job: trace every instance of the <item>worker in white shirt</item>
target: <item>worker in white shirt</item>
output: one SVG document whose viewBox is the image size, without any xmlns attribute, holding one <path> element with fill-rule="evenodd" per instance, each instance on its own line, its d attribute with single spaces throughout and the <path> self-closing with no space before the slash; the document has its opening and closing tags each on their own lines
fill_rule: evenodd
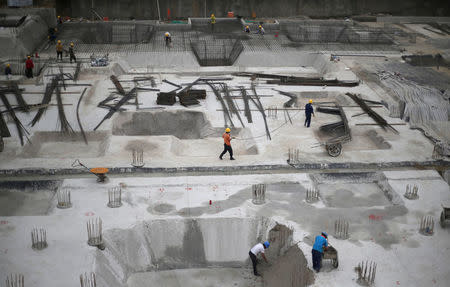
<svg viewBox="0 0 450 287">
<path fill-rule="evenodd" d="M 267 264 L 268 262 L 264 253 L 265 253 L 265 249 L 269 248 L 269 244 L 270 245 L 268 241 L 265 242 L 256 244 L 249 252 L 249 255 L 253 265 L 254 276 L 260 276 L 256 269 L 257 261 L 257 256 L 260 252 L 263 259 L 264 259 Z"/>
</svg>

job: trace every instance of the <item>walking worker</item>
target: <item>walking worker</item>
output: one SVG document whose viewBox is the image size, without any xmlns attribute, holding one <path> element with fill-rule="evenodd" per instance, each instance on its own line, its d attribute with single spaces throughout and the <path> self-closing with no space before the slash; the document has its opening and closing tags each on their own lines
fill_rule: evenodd
<svg viewBox="0 0 450 287">
<path fill-rule="evenodd" d="M 57 57 L 57 61 L 59 57 L 60 58 L 62 62 L 63 50 L 63 45 L 61 44 L 61 40 L 58 40 L 57 43 L 56 47 Z"/>
<path fill-rule="evenodd" d="M 235 139 L 235 137 L 231 137 L 230 132 L 231 132 L 230 128 L 226 128 L 225 131 L 225 132 L 222 136 L 224 140 L 224 149 L 222 153 L 220 154 L 219 159 L 222 160 L 223 155 L 227 152 L 229 152 L 230 156 L 230 160 L 235 160 L 233 157 L 233 151 L 231 145 L 231 140 L 234 139 Z"/>
<path fill-rule="evenodd" d="M 311 116 L 315 116 L 314 111 L 312 104 L 313 102 L 311 98 L 309 101 L 310 102 L 305 105 L 305 114 L 306 118 L 305 121 L 304 126 L 310 127 L 311 120 Z"/>
<path fill-rule="evenodd" d="M 171 34 L 169 32 L 165 32 L 165 42 L 167 47 L 171 42 L 172 41 L 171 38 Z"/>
<path fill-rule="evenodd" d="M 76 57 L 74 53 L 74 45 L 73 41 L 70 45 L 69 50 L 70 62 L 71 64 L 73 59 L 76 64 Z"/>
<path fill-rule="evenodd" d="M 244 32 L 249 33 L 250 33 L 250 29 L 248 25 L 246 25 L 244 29 Z"/>
<path fill-rule="evenodd" d="M 261 243 L 256 244 L 249 252 L 249 255 L 252 262 L 254 274 L 256 276 L 260 276 L 260 275 L 257 271 L 256 267 L 257 263 L 257 255 L 260 254 L 267 264 L 268 262 L 268 261 L 264 253 L 265 253 L 265 249 L 269 248 L 270 244 L 267 240 L 263 244 Z"/>
<path fill-rule="evenodd" d="M 211 28 L 213 32 L 214 30 L 214 26 L 216 23 L 216 18 L 214 14 L 211 14 L 210 18 Z"/>
<path fill-rule="evenodd" d="M 12 77 L 12 71 L 9 63 L 8 63 L 5 68 L 5 74 L 8 80 L 10 80 Z"/>
<path fill-rule="evenodd" d="M 28 79 L 29 78 L 33 78 L 33 72 L 34 64 L 31 58 L 31 56 L 27 56 L 27 59 L 25 63 L 26 64 L 26 68 L 25 73 Z"/>
<path fill-rule="evenodd" d="M 324 251 L 328 246 L 327 238 L 328 236 L 326 232 L 322 232 L 321 235 L 316 236 L 314 246 L 313 244 L 312 254 L 313 268 L 316 272 L 320 271 L 323 254 Z"/>
</svg>

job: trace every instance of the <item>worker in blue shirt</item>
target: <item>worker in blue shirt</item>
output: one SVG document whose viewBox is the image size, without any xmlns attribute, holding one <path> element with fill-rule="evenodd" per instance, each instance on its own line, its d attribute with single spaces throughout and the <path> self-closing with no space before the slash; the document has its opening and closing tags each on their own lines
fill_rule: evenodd
<svg viewBox="0 0 450 287">
<path fill-rule="evenodd" d="M 305 105 L 305 114 L 306 118 L 305 121 L 304 126 L 310 127 L 311 119 L 311 115 L 315 116 L 314 114 L 314 110 L 312 106 L 313 101 L 310 99 L 308 104 Z"/>
<path fill-rule="evenodd" d="M 317 272 L 319 272 L 321 267 L 321 263 L 324 251 L 328 246 L 327 238 L 328 236 L 326 232 L 322 232 L 321 235 L 316 236 L 312 251 L 312 253 L 313 269 Z"/>
</svg>

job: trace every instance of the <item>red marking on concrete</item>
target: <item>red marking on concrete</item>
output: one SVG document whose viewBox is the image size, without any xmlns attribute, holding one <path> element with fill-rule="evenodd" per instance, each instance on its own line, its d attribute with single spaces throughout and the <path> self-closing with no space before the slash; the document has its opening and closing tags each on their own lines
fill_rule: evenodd
<svg viewBox="0 0 450 287">
<path fill-rule="evenodd" d="M 96 214 L 92 212 L 87 212 L 86 211 L 85 216 L 93 216 Z"/>
<path fill-rule="evenodd" d="M 5 220 L 1 220 L 3 221 L 0 221 L 0 225 L 4 225 L 9 224 L 9 222 Z"/>
<path fill-rule="evenodd" d="M 193 189 L 190 187 L 186 187 L 187 192 L 188 191 L 191 191 Z"/>
<path fill-rule="evenodd" d="M 382 220 L 383 216 L 381 215 L 370 214 L 369 217 L 370 221 L 371 220 L 379 221 Z"/>
<path fill-rule="evenodd" d="M 396 281 L 396 284 L 399 285 L 400 285 L 400 281 Z"/>
</svg>

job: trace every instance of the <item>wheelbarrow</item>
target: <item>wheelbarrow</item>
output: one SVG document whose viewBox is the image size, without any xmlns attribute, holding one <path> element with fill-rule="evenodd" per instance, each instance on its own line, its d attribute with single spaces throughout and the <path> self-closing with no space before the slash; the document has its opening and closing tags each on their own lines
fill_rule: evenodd
<svg viewBox="0 0 450 287">
<path fill-rule="evenodd" d="M 97 176 L 97 182 L 101 183 L 105 183 L 107 179 L 106 173 L 110 170 L 107 168 L 101 167 L 97 167 L 89 169 L 88 167 L 87 167 L 77 159 L 70 165 L 73 167 L 81 167 L 79 166 L 86 168 L 88 171 L 96 176 Z"/>
<path fill-rule="evenodd" d="M 323 255 L 323 259 L 330 260 L 331 260 L 332 266 L 335 268 L 337 268 L 339 263 L 338 262 L 338 252 L 333 246 L 329 245 L 328 244 L 328 248 L 325 250 L 324 251 Z"/>
<path fill-rule="evenodd" d="M 446 224 L 449 223 L 450 223 L 450 200 L 448 200 L 441 204 L 443 209 L 440 216 L 440 224 L 442 228 L 445 228 Z"/>
</svg>

